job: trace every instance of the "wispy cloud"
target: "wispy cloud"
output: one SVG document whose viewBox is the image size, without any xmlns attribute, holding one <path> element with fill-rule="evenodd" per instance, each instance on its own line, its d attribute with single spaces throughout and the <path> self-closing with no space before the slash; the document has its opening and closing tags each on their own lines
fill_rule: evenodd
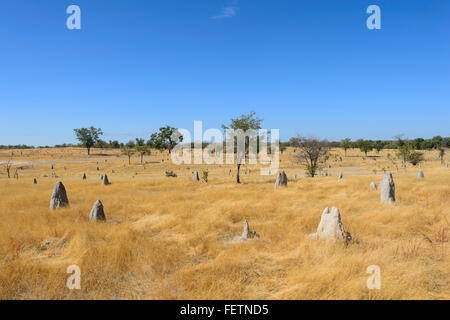
<svg viewBox="0 0 450 320">
<path fill-rule="evenodd" d="M 238 7 L 234 6 L 227 6 L 229 7 L 224 7 L 219 15 L 213 16 L 212 15 L 211 19 L 219 19 L 230 18 L 236 16 L 238 9 Z"/>
</svg>

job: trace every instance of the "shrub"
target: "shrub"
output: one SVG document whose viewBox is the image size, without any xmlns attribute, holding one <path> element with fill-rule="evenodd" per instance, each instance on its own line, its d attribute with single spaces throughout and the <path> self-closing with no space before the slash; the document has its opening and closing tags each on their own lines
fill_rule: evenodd
<svg viewBox="0 0 450 320">
<path fill-rule="evenodd" d="M 177 175 L 172 171 L 166 171 L 165 173 L 166 177 L 177 177 Z"/>
<path fill-rule="evenodd" d="M 208 176 L 209 172 L 207 171 L 203 171 L 202 175 L 202 179 L 206 184 L 208 181 Z"/>
</svg>

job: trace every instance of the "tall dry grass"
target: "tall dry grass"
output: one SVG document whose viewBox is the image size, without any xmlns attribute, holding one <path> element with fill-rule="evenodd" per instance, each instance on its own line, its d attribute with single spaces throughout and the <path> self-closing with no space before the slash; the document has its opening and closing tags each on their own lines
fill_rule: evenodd
<svg viewBox="0 0 450 320">
<path fill-rule="evenodd" d="M 81 149 L 14 151 L 15 168 L 21 167 L 18 180 L 6 178 L 4 168 L 0 173 L 0 299 L 320 299 L 450 299 L 449 222 L 449 170 L 440 165 L 435 152 L 427 152 L 423 168 L 425 179 L 417 179 L 417 168 L 397 171 L 387 156 L 390 151 L 383 151 L 376 160 L 369 158 L 363 160 L 359 151 L 351 150 L 345 158 L 341 150 L 332 150 L 337 156 L 330 159 L 331 169 L 323 169 L 335 175 L 326 177 L 292 179 L 294 173 L 300 175 L 304 170 L 295 162 L 293 149 L 282 154 L 281 165 L 291 179 L 288 187 L 274 191 L 275 177 L 260 177 L 255 165 L 249 174 L 242 174 L 242 184 L 237 186 L 228 173 L 230 166 L 174 166 L 167 159 L 169 155 L 155 152 L 143 167 L 136 158 L 131 165 L 115 151 L 95 151 L 89 159 Z M 321 213 L 326 206 L 337 206 L 340 210 L 344 226 L 355 239 L 347 245 L 310 240 L 307 235 L 316 231 Z M 393 170 L 397 197 L 396 205 L 385 205 L 379 202 L 379 191 L 369 191 L 369 182 L 382 180 L 382 168 Z M 68 193 L 71 208 L 50 212 L 48 207 L 53 185 L 59 180 L 63 181 Z M 244 219 L 248 219 L 251 227 L 262 237 L 258 240 L 237 244 L 231 244 L 232 238 L 241 233 Z M 67 267 L 75 264 L 81 268 L 81 290 L 70 290 L 66 287 Z M 108 222 L 95 224 L 88 223 L 88 215 L 97 198 L 103 202 Z M 381 269 L 381 290 L 368 290 L 366 268 L 377 264 Z M 190 178 L 193 170 L 202 170 L 209 167 L 209 183 L 193 183 Z M 103 187 L 98 176 L 106 172 L 113 183 Z M 174 170 L 179 178 L 165 178 L 164 170 Z M 10 151 L 1 151 L 0 161 L 7 159 Z M 58 179 L 50 179 L 52 162 Z M 338 181 L 336 174 L 344 172 L 345 179 Z M 81 181 L 83 171 L 88 175 L 88 181 Z M 37 177 L 38 185 L 32 185 L 32 177 Z M 50 239 L 47 247 L 41 244 Z"/>
</svg>

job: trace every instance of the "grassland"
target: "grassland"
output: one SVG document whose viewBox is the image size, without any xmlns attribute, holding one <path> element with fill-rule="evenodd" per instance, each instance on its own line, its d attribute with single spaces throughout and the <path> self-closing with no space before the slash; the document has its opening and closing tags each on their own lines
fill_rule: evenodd
<svg viewBox="0 0 450 320">
<path fill-rule="evenodd" d="M 346 157 L 342 150 L 335 149 L 324 170 L 333 175 L 305 179 L 303 167 L 295 162 L 295 150 L 289 149 L 282 154 L 281 169 L 285 170 L 290 180 L 288 187 L 274 191 L 275 176 L 261 177 L 257 166 L 244 167 L 241 176 L 242 184 L 237 185 L 228 170 L 235 174 L 235 166 L 189 165 L 176 166 L 170 163 L 168 154 L 156 152 L 144 158 L 144 165 L 135 157 L 130 165 L 118 150 L 93 150 L 89 158 L 83 149 L 67 148 L 63 149 L 0 150 L 0 163 L 11 158 L 14 164 L 8 180 L 4 166 L 0 167 L 0 299 L 450 299 L 449 221 L 450 170 L 439 163 L 437 152 L 428 151 L 421 169 L 426 179 L 417 179 L 418 168 L 397 169 L 387 156 L 393 150 L 386 150 L 364 159 L 359 150 L 349 150 Z M 348 245 L 311 240 L 307 235 L 316 231 L 322 211 L 327 206 L 339 207 L 344 226 L 354 237 Z M 374 180 L 378 185 L 385 169 L 393 171 L 397 200 L 393 206 L 379 202 L 379 191 L 369 191 L 369 183 Z M 56 181 L 62 181 L 66 187 L 71 207 L 51 212 L 48 208 L 51 193 Z M 81 267 L 81 290 L 70 290 L 66 287 L 67 269 L 71 264 Z M 97 198 L 103 202 L 108 222 L 90 224 L 88 214 Z M 244 219 L 248 219 L 250 226 L 261 238 L 233 245 L 230 240 L 241 233 Z M 377 264 L 381 269 L 381 290 L 368 290 L 366 268 Z M 209 170 L 209 182 L 191 182 L 192 170 Z M 108 173 L 111 185 L 102 186 L 99 176 Z M 172 169 L 179 177 L 170 179 L 163 173 Z M 345 178 L 338 181 L 337 176 L 341 170 Z M 12 178 L 16 168 L 20 178 Z M 85 171 L 87 181 L 80 178 Z M 31 184 L 35 176 L 38 184 Z M 59 177 L 51 178 L 52 171 Z"/>
</svg>

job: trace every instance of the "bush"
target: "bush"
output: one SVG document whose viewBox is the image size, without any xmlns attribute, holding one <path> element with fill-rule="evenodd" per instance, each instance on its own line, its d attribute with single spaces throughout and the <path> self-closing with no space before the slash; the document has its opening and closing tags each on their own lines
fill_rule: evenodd
<svg viewBox="0 0 450 320">
<path fill-rule="evenodd" d="M 203 171 L 202 176 L 202 180 L 206 183 L 208 182 L 208 178 L 209 172 L 207 171 Z"/>
<path fill-rule="evenodd" d="M 414 151 L 408 155 L 407 161 L 413 165 L 414 166 L 415 166 L 419 163 L 423 161 L 423 153 Z"/>
<path fill-rule="evenodd" d="M 165 173 L 166 177 L 177 177 L 177 175 L 172 171 L 166 171 Z"/>
</svg>

